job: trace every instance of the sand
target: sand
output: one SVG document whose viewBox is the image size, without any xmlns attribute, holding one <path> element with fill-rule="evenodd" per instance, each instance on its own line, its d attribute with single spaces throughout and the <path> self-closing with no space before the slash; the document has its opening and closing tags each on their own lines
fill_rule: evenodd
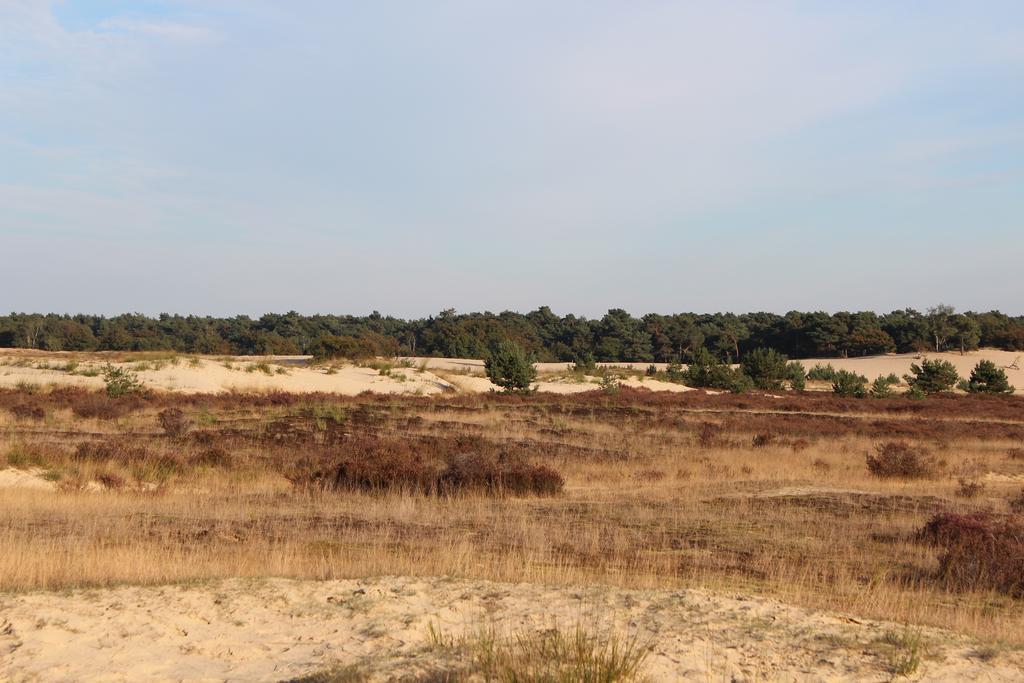
<svg viewBox="0 0 1024 683">
<path fill-rule="evenodd" d="M 413 367 L 396 366 L 386 375 L 376 369 L 352 364 L 339 364 L 331 370 L 321 366 L 307 366 L 308 357 L 296 356 L 222 358 L 181 356 L 175 361 L 143 361 L 145 370 L 136 362 L 114 364 L 133 370 L 147 387 L 155 390 L 191 393 L 217 393 L 227 391 L 281 391 L 297 393 L 323 392 L 350 395 L 366 392 L 396 394 L 434 395 L 452 392 L 478 393 L 499 389 L 484 377 L 483 360 L 418 358 L 398 359 Z M 0 388 L 22 385 L 70 385 L 103 388 L 102 377 L 83 376 L 83 372 L 99 370 L 105 362 L 101 354 L 65 354 L 20 350 L 5 350 L 0 355 Z M 893 373 L 901 377 L 909 372 L 911 364 L 926 358 L 949 360 L 965 378 L 980 359 L 988 359 L 1005 369 L 1011 383 L 1024 391 L 1024 369 L 1007 368 L 1020 358 L 1019 367 L 1024 368 L 1024 354 L 990 349 L 964 353 L 886 355 L 857 358 L 806 359 L 801 361 L 808 370 L 819 363 L 856 372 L 872 380 L 878 376 Z M 597 390 L 599 377 L 585 377 L 582 381 L 564 376 L 570 363 L 538 363 L 539 380 L 536 384 L 537 391 L 564 394 Z M 629 377 L 620 381 L 624 386 L 641 387 L 656 391 L 680 392 L 690 390 L 683 385 L 646 378 Z M 646 363 L 600 364 L 642 370 L 652 364 Z M 72 373 L 61 368 L 72 358 L 78 359 L 78 366 Z M 810 388 L 830 390 L 828 383 L 810 383 Z M 265 363 L 271 374 L 259 369 Z M 665 364 L 654 364 L 662 370 Z"/>
<path fill-rule="evenodd" d="M 652 680 L 889 680 L 896 651 L 885 639 L 906 634 L 903 626 L 793 608 L 769 599 L 720 595 L 698 590 L 627 590 L 604 587 L 562 587 L 435 578 L 389 577 L 360 580 L 316 581 L 234 579 L 183 586 L 129 587 L 58 594 L 0 595 L 0 679 L 16 681 L 281 681 L 336 665 L 358 665 L 376 681 L 424 674 L 444 665 L 445 655 L 429 642 L 430 625 L 452 637 L 491 629 L 500 634 L 583 625 L 591 632 L 632 636 L 650 648 L 643 672 Z M 965 638 L 929 628 L 921 633 L 926 653 L 915 680 L 1021 680 L 1024 676 L 1024 654 L 983 649 Z"/>
</svg>

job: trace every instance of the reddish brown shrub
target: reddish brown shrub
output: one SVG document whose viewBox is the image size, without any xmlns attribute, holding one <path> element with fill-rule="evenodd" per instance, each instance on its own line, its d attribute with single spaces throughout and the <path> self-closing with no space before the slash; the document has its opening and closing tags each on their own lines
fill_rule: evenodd
<svg viewBox="0 0 1024 683">
<path fill-rule="evenodd" d="M 798 453 L 803 451 L 810 447 L 810 442 L 806 439 L 796 439 L 790 444 L 791 448 L 794 453 Z"/>
<path fill-rule="evenodd" d="M 706 448 L 711 448 L 721 443 L 722 439 L 723 427 L 719 424 L 708 422 L 704 422 L 700 424 L 697 433 L 697 440 L 701 447 Z"/>
<path fill-rule="evenodd" d="M 936 514 L 920 532 L 920 537 L 927 542 L 941 548 L 937 577 L 948 590 L 995 590 L 1016 597 L 1024 597 L 1024 526 L 1019 519 L 998 517 L 988 514 L 960 514 L 947 512 Z"/>
<path fill-rule="evenodd" d="M 759 433 L 754 436 L 752 440 L 752 448 L 763 448 L 771 445 L 776 441 L 776 436 L 771 433 Z"/>
<path fill-rule="evenodd" d="M 95 478 L 96 481 L 101 484 L 104 488 L 116 490 L 124 489 L 125 481 L 123 477 L 107 472 L 98 474 Z"/>
<path fill-rule="evenodd" d="M 129 464 L 148 460 L 151 456 L 147 448 L 130 444 L 124 441 L 110 441 L 101 443 L 87 442 L 80 443 L 72 456 L 72 460 L 96 462 L 113 462 L 121 464 Z"/>
<path fill-rule="evenodd" d="M 41 420 L 45 418 L 46 412 L 42 406 L 26 404 L 17 404 L 8 409 L 17 419 L 28 419 Z"/>
<path fill-rule="evenodd" d="M 564 486 L 564 480 L 558 472 L 549 466 L 530 463 L 515 454 L 500 452 L 495 444 L 477 438 L 457 439 L 417 438 L 392 439 L 373 436 L 361 436 L 349 439 L 345 444 L 344 455 L 325 469 L 304 464 L 295 469 L 290 477 L 297 485 L 336 489 L 376 491 L 397 489 L 435 494 L 451 494 L 470 491 L 480 491 L 493 495 L 550 495 L 560 492 Z"/>
<path fill-rule="evenodd" d="M 886 442 L 876 446 L 876 455 L 867 454 L 866 460 L 869 471 L 876 476 L 884 478 L 927 478 L 935 476 L 938 469 L 938 465 L 932 456 L 923 449 L 915 448 L 904 442 Z"/>
<path fill-rule="evenodd" d="M 190 460 L 190 464 L 198 466 L 230 468 L 233 462 L 233 457 L 231 453 L 222 447 L 214 446 L 193 456 Z"/>
<path fill-rule="evenodd" d="M 453 457 L 439 477 L 439 490 L 446 493 L 463 491 L 482 490 L 495 495 L 552 495 L 560 492 L 564 485 L 564 480 L 556 470 L 541 464 L 532 464 L 516 459 L 499 458 L 478 454 L 465 454 Z"/>
<path fill-rule="evenodd" d="M 984 483 L 976 481 L 961 478 L 959 480 L 959 486 L 956 492 L 957 496 L 970 499 L 978 496 L 984 491 L 985 487 Z"/>
<path fill-rule="evenodd" d="M 158 413 L 157 417 L 160 425 L 167 436 L 174 438 L 182 437 L 186 434 L 190 426 L 190 422 L 183 411 L 177 408 L 167 408 Z"/>
<path fill-rule="evenodd" d="M 1024 513 L 1024 488 L 1015 496 L 1008 500 L 1008 505 L 1011 511 L 1017 513 Z"/>
<path fill-rule="evenodd" d="M 1007 450 L 1007 457 L 1012 460 L 1024 460 L 1024 448 L 1011 448 Z"/>
<path fill-rule="evenodd" d="M 71 400 L 71 408 L 75 415 L 84 418 L 92 418 L 106 420 L 118 419 L 139 408 L 141 404 L 137 401 L 130 398 L 113 399 L 103 393 L 91 393 L 78 396 Z"/>
</svg>

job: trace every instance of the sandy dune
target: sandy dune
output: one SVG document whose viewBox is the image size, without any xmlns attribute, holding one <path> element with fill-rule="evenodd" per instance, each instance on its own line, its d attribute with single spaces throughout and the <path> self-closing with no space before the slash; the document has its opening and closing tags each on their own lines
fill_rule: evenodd
<svg viewBox="0 0 1024 683">
<path fill-rule="evenodd" d="M 555 627 L 570 629 L 582 624 L 592 631 L 633 635 L 651 648 L 644 669 L 651 680 L 888 680 L 898 650 L 885 641 L 905 632 L 901 626 L 816 613 L 760 598 L 727 597 L 696 590 L 631 591 L 601 587 L 572 588 L 432 578 L 382 578 L 340 581 L 232 580 L 189 586 L 131 587 L 60 594 L 0 595 L 0 679 L 51 681 L 280 681 L 338 664 L 358 664 L 377 681 L 435 671 L 445 662 L 427 636 L 431 624 L 450 635 L 471 634 L 490 627 L 503 634 Z M 934 629 L 921 634 L 927 653 L 915 678 L 922 680 L 1022 680 L 1023 655 L 982 650 L 963 638 Z"/>
<path fill-rule="evenodd" d="M 415 358 L 405 359 L 411 367 L 395 367 L 388 376 L 373 368 L 347 364 L 329 371 L 324 367 L 307 367 L 308 357 L 242 357 L 230 359 L 180 357 L 174 362 L 145 363 L 145 369 L 138 369 L 138 362 L 118 364 L 135 371 L 148 388 L 191 393 L 216 393 L 226 391 L 282 391 L 299 393 L 322 392 L 355 395 L 365 391 L 377 393 L 430 395 L 453 391 L 474 393 L 498 389 L 484 377 L 483 360 L 462 359 Z M 18 350 L 7 350 L 0 354 L 0 387 L 12 387 L 24 383 L 39 385 L 73 385 L 101 388 L 104 384 L 99 376 L 86 376 L 81 373 L 102 367 L 103 359 L 95 354 L 65 354 Z M 857 372 L 871 379 L 892 373 L 901 376 L 909 372 L 911 363 L 920 361 L 921 355 L 903 354 L 844 359 L 807 359 L 802 361 L 807 370 L 819 363 Z M 964 354 L 954 353 L 928 354 L 924 357 L 950 360 L 965 378 L 980 359 L 988 359 L 1005 368 L 1011 383 L 1024 390 L 1024 370 L 1010 367 L 1019 359 L 1019 367 L 1024 368 L 1023 354 L 987 349 Z M 569 369 L 569 363 L 538 363 L 538 391 L 557 393 L 572 393 L 595 390 L 597 378 L 589 377 L 582 381 L 556 375 Z M 621 384 L 658 391 L 688 391 L 682 385 L 650 379 L 626 378 Z M 650 363 L 600 364 L 644 370 Z M 61 369 L 71 358 L 82 358 L 73 373 Z M 260 367 L 270 367 L 267 373 Z M 663 369 L 665 364 L 654 364 Z"/>
</svg>

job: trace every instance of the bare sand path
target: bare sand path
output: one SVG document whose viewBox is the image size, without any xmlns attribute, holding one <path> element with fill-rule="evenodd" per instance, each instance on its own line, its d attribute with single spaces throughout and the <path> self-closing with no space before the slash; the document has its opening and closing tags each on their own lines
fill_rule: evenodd
<svg viewBox="0 0 1024 683">
<path fill-rule="evenodd" d="M 436 673 L 445 661 L 428 637 L 431 625 L 450 635 L 473 633 L 490 626 L 500 633 L 582 625 L 592 631 L 630 633 L 651 647 L 644 669 L 650 680 L 890 680 L 895 660 L 906 653 L 890 643 L 906 631 L 902 626 L 854 619 L 796 608 L 766 599 L 723 596 L 697 590 L 636 591 L 599 587 L 576 588 L 432 578 L 387 577 L 361 580 L 313 581 L 236 579 L 178 586 L 137 587 L 0 596 L 0 681 L 281 681 L 339 664 L 358 664 L 374 681 Z M 1024 680 L 1024 654 L 985 648 L 940 630 L 923 630 L 922 661 L 912 680 Z"/>
</svg>

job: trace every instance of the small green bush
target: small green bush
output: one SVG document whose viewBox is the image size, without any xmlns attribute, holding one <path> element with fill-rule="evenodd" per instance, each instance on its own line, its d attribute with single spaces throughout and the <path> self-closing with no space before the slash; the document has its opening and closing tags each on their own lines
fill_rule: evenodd
<svg viewBox="0 0 1024 683">
<path fill-rule="evenodd" d="M 112 398 L 116 398 L 141 392 L 144 387 L 137 374 L 125 368 L 117 367 L 108 363 L 104 366 L 103 374 L 107 395 Z"/>
<path fill-rule="evenodd" d="M 948 361 L 942 360 L 930 360 L 924 359 L 920 365 L 912 364 L 910 368 L 911 373 L 904 376 L 911 390 L 911 395 L 918 392 L 928 395 L 951 391 L 960 378 L 954 365 Z"/>
<path fill-rule="evenodd" d="M 845 370 L 836 371 L 832 385 L 834 394 L 846 397 L 863 398 L 867 396 L 867 380 L 864 376 Z"/>
<path fill-rule="evenodd" d="M 820 364 L 815 364 L 807 373 L 807 379 L 815 381 L 834 381 L 837 370 L 830 364 L 822 365 Z"/>
<path fill-rule="evenodd" d="M 504 340 L 498 344 L 485 361 L 485 372 L 489 380 L 507 392 L 530 392 L 531 383 L 536 379 L 537 372 L 533 364 L 533 358 L 529 355 L 516 343 L 509 340 Z"/>
<path fill-rule="evenodd" d="M 741 362 L 741 368 L 743 372 L 753 383 L 758 388 L 764 390 L 778 390 L 782 388 L 783 382 L 789 378 L 788 360 L 786 356 L 772 349 L 759 348 L 748 353 Z"/>
<path fill-rule="evenodd" d="M 966 383 L 965 389 L 970 393 L 1003 394 L 1010 394 L 1014 392 L 1014 387 L 1010 385 L 1005 371 L 997 366 L 991 360 L 981 360 L 972 371 L 970 377 Z"/>
</svg>

